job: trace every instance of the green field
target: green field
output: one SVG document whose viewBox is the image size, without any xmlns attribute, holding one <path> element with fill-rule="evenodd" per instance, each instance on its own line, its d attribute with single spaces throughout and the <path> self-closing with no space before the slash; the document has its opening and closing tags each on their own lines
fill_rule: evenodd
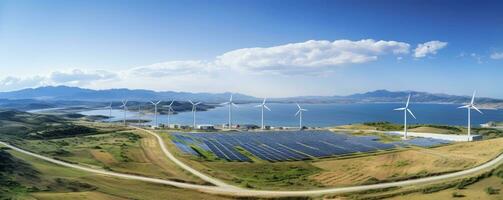
<svg viewBox="0 0 503 200">
<path fill-rule="evenodd" d="M 246 188 L 292 190 L 335 187 L 385 182 L 430 176 L 470 168 L 493 158 L 503 152 L 503 139 L 499 131 L 492 129 L 476 129 L 477 132 L 483 134 L 486 140 L 468 143 L 460 143 L 432 148 L 406 148 L 374 153 L 302 161 L 273 163 L 259 159 L 243 149 L 238 148 L 243 154 L 249 156 L 254 162 L 229 162 L 219 159 L 214 155 L 201 149 L 194 148 L 205 156 L 199 157 L 183 154 L 171 142 L 170 133 L 162 130 L 158 131 L 171 152 L 185 163 L 200 171 L 232 184 Z M 60 117 L 10 111 L 0 113 L 0 138 L 24 149 L 71 163 L 118 172 L 199 184 L 208 184 L 198 178 L 182 170 L 165 156 L 155 138 L 146 132 L 115 125 L 74 120 Z M 161 199 L 166 196 L 172 199 L 221 199 L 226 197 L 207 195 L 196 192 L 159 185 L 95 175 L 58 166 L 3 148 L 0 152 L 0 160 L 7 160 L 0 165 L 0 198 L 45 199 Z M 454 184 L 430 185 L 433 189 L 401 188 L 383 191 L 372 191 L 359 194 L 350 194 L 339 196 L 343 198 L 367 198 L 371 199 L 385 197 L 396 198 L 403 197 L 420 198 L 424 190 L 433 191 L 427 195 L 442 197 L 456 192 L 469 197 L 480 197 L 486 189 L 492 198 L 498 199 L 498 190 L 503 186 L 496 184 L 503 173 L 495 172 L 466 184 L 465 189 L 456 189 Z M 400 139 L 395 137 L 381 134 L 371 130 L 398 130 L 402 126 L 388 123 L 367 123 L 363 124 L 337 127 L 337 129 L 354 130 L 352 134 L 361 135 L 372 134 L 380 136 L 381 140 L 389 143 Z M 462 134 L 465 130 L 461 127 L 418 125 L 411 127 L 411 130 L 436 132 L 450 134 Z M 481 188 L 478 182 L 483 183 L 490 182 L 490 188 Z M 372 131 L 359 131 L 363 129 Z"/>
</svg>

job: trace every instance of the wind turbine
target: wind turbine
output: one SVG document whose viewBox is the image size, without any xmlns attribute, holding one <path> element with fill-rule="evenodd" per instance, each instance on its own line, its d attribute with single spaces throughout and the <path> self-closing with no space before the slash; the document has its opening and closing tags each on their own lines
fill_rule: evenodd
<svg viewBox="0 0 503 200">
<path fill-rule="evenodd" d="M 296 114 L 294 115 L 297 116 L 298 114 L 299 118 L 299 129 L 303 130 L 302 129 L 303 127 L 302 124 L 302 116 L 304 115 L 302 115 L 304 111 L 308 111 L 308 110 L 303 108 L 297 103 L 298 110 Z"/>
<path fill-rule="evenodd" d="M 159 126 L 158 125 L 157 114 L 157 105 L 162 101 L 160 100 L 156 102 L 150 101 L 150 103 L 154 105 L 154 113 L 155 123 L 155 127 Z"/>
<path fill-rule="evenodd" d="M 141 122 L 142 118 L 141 104 L 139 102 L 138 107 L 138 125 L 141 126 L 142 124 L 142 120 Z"/>
<path fill-rule="evenodd" d="M 126 127 L 127 123 L 126 125 L 127 117 L 127 104 L 128 100 L 127 99 L 122 101 L 122 105 L 120 107 L 124 109 L 124 115 L 123 122 Z"/>
<path fill-rule="evenodd" d="M 111 122 L 112 116 L 112 103 L 113 105 L 112 101 L 109 106 L 105 107 L 105 109 L 109 109 L 109 122 Z"/>
<path fill-rule="evenodd" d="M 221 103 L 223 104 L 220 105 L 226 105 L 230 106 L 228 108 L 228 128 L 231 129 L 232 127 L 232 107 L 238 107 L 233 101 L 233 96 L 232 93 L 228 102 Z"/>
<path fill-rule="evenodd" d="M 404 113 L 404 138 L 406 141 L 407 137 L 407 113 L 411 113 L 410 114 L 415 120 L 416 118 L 412 112 L 409 108 L 409 104 L 411 95 L 409 93 L 405 107 L 395 109 L 393 110 L 402 111 L 403 109 Z"/>
<path fill-rule="evenodd" d="M 471 139 L 471 109 L 474 109 L 480 113 L 483 114 L 477 107 L 475 107 L 474 103 L 476 92 L 475 90 L 474 92 L 471 100 L 472 101 L 468 104 L 457 108 L 467 108 L 468 112 L 468 141 L 472 140 Z"/>
<path fill-rule="evenodd" d="M 254 107 L 261 107 L 261 129 L 263 130 L 265 128 L 264 125 L 264 108 L 270 111 L 272 111 L 265 105 L 266 101 L 266 98 L 264 98 L 263 102 L 260 104 Z"/>
<path fill-rule="evenodd" d="M 196 129 L 196 117 L 197 105 L 201 104 L 201 102 L 199 102 L 195 103 L 190 100 L 188 101 L 192 104 L 193 120 L 193 129 Z"/>
<path fill-rule="evenodd" d="M 174 102 L 174 101 L 173 99 L 169 105 L 162 106 L 165 107 L 169 108 L 168 109 L 167 120 L 167 125 L 169 129 L 170 121 L 170 116 L 171 112 L 174 112 L 173 108 L 172 107 L 172 106 Z"/>
</svg>

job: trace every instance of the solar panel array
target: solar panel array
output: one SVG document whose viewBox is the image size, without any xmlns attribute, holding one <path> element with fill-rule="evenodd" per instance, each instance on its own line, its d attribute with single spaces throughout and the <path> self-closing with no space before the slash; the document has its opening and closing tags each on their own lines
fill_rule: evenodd
<svg viewBox="0 0 503 200">
<path fill-rule="evenodd" d="M 378 141 L 378 137 L 372 136 L 353 136 L 348 134 L 336 133 L 328 131 L 280 131 L 276 132 L 246 132 L 224 133 L 177 133 L 173 134 L 173 140 L 176 146 L 183 152 L 187 154 L 199 155 L 193 148 L 194 147 L 210 152 L 214 153 L 218 158 L 230 161 L 237 161 L 244 162 L 251 161 L 250 157 L 244 156 L 242 152 L 246 151 L 261 159 L 273 162 L 282 161 L 305 160 L 307 159 L 337 156 L 362 152 L 369 152 L 392 149 L 398 146 L 407 146 L 412 145 L 428 147 L 445 144 L 450 142 L 441 140 L 422 138 L 415 138 L 403 142 L 385 143 Z"/>
</svg>

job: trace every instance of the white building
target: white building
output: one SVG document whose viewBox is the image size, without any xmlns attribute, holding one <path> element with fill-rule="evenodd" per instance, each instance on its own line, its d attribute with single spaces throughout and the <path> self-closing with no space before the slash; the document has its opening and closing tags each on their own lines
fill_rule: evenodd
<svg viewBox="0 0 503 200">
<path fill-rule="evenodd" d="M 215 129 L 214 125 L 208 124 L 199 124 L 201 125 L 197 125 L 197 129 L 202 130 L 215 130 Z"/>
</svg>

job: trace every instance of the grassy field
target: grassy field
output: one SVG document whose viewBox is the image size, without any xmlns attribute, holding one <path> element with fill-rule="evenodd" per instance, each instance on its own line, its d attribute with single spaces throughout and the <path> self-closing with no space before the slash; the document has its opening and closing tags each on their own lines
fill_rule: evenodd
<svg viewBox="0 0 503 200">
<path fill-rule="evenodd" d="M 26 199 L 122 199 L 178 199 L 182 200 L 189 199 L 229 199 L 225 197 L 209 195 L 194 191 L 175 188 L 163 185 L 142 182 L 115 178 L 99 175 L 95 175 L 89 173 L 55 165 L 35 158 L 14 152 L 7 151 L 17 158 L 27 163 L 37 172 L 36 176 L 29 176 L 25 177 L 21 176 L 14 177 L 14 179 L 20 182 L 25 189 L 17 191 L 15 195 L 7 199 L 13 198 Z"/>
<path fill-rule="evenodd" d="M 376 131 L 403 131 L 403 125 L 398 124 L 394 124 L 387 122 L 371 122 L 369 123 L 355 124 L 332 127 L 331 130 L 336 131 L 349 131 L 350 133 L 364 135 L 375 135 L 380 137 L 384 142 L 396 140 L 397 138 L 381 133 Z M 409 124 L 408 127 L 408 131 L 415 132 L 419 132 L 434 133 L 443 134 L 466 135 L 468 130 L 462 126 L 448 126 L 444 125 L 422 124 Z M 472 127 L 472 134 L 482 135 L 484 139 L 489 139 L 503 137 L 503 130 L 499 129 L 489 128 L 482 128 Z"/>
<path fill-rule="evenodd" d="M 339 158 L 331 158 L 306 161 L 272 163 L 251 157 L 254 162 L 228 162 L 216 159 L 204 159 L 181 153 L 170 141 L 169 133 L 160 132 L 168 147 L 177 156 L 197 169 L 230 183 L 250 188 L 271 189 L 283 188 L 296 189 L 359 185 L 423 177 L 461 170 L 479 165 L 497 156 L 503 149 L 503 138 L 499 138 L 467 143 L 458 143 L 432 148 L 424 148 L 416 147 L 400 149 L 388 152 L 380 152 L 374 155 L 365 154 Z M 389 138 L 388 141 L 394 141 L 398 138 Z M 450 130 L 437 127 L 437 129 L 449 131 Z M 484 148 L 489 146 L 492 148 Z"/>
<path fill-rule="evenodd" d="M 166 179 L 203 184 L 204 182 L 182 170 L 163 155 L 157 142 L 153 136 L 144 132 L 131 129 L 125 129 L 104 124 L 94 124 L 93 127 L 100 130 L 109 130 L 108 133 L 83 136 L 44 140 L 24 140 L 16 144 L 25 149 L 62 160 L 73 163 L 95 167 L 100 167 L 108 170 L 125 173 L 141 175 Z"/>
<path fill-rule="evenodd" d="M 433 148 L 413 148 L 401 151 L 378 155 L 346 159 L 324 160 L 314 161 L 313 165 L 321 169 L 322 172 L 310 177 L 327 186 L 333 186 L 363 184 L 377 182 L 383 182 L 428 176 L 448 172 L 457 171 L 479 165 L 499 155 L 503 150 L 503 138 L 467 143 L 458 143 L 450 145 Z M 488 146 L 492 148 L 483 148 Z"/>
</svg>

